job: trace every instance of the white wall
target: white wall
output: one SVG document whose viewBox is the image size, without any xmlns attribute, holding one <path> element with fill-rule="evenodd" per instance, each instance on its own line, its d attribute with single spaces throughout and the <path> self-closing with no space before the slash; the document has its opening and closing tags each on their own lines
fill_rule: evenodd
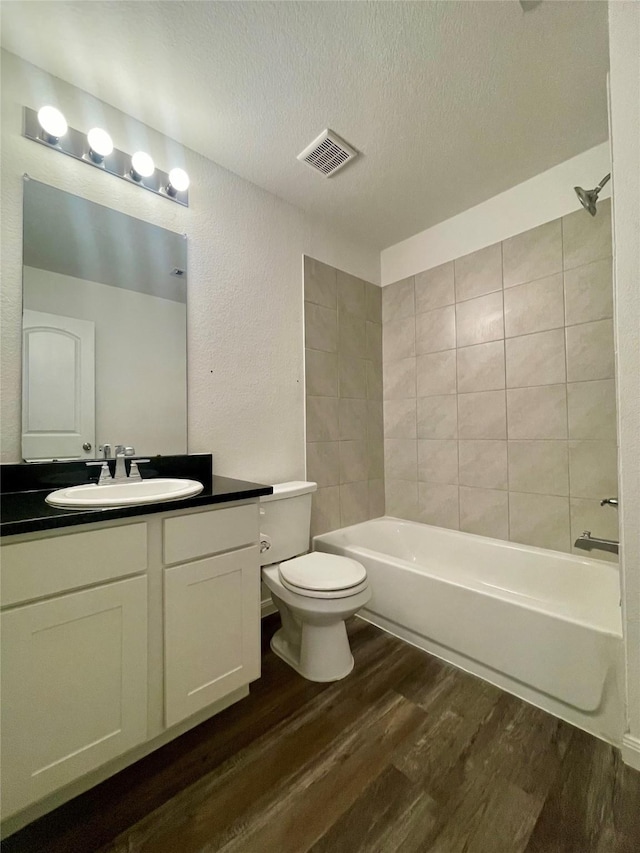
<svg viewBox="0 0 640 853">
<path fill-rule="evenodd" d="M 621 569 L 623 581 L 629 735 L 623 748 L 624 759 L 640 769 L 640 3 L 615 1 L 609 3 L 610 81 L 610 106 L 614 193 L 613 204 L 614 238 L 615 322 L 616 327 L 619 454 L 619 473 L 621 528 Z"/>
<path fill-rule="evenodd" d="M 20 460 L 20 347 L 22 226 L 22 173 L 28 172 L 33 178 L 153 223 L 189 235 L 188 339 L 189 451 L 214 453 L 217 473 L 270 482 L 303 477 L 305 453 L 304 428 L 302 254 L 306 254 L 371 281 L 379 282 L 379 252 L 346 240 L 328 224 L 310 219 L 304 213 L 83 92 L 3 51 L 2 64 L 2 462 Z M 23 105 L 36 108 L 49 101 L 61 107 L 70 125 L 84 131 L 97 124 L 107 127 L 117 148 L 132 152 L 141 147 L 149 152 L 162 170 L 184 165 L 192 180 L 188 210 L 21 137 Z"/>
<path fill-rule="evenodd" d="M 594 187 L 610 170 L 609 142 L 601 144 L 493 197 L 482 203 L 386 249 L 381 254 L 381 282 L 385 285 L 426 270 L 506 239 L 580 209 L 580 204 L 573 189 L 577 185 L 588 189 Z M 611 193 L 611 183 L 603 189 L 600 198 L 608 198 Z"/>
<path fill-rule="evenodd" d="M 186 304 L 169 299 L 25 266 L 23 270 L 24 308 L 95 322 L 95 444 L 126 444 L 134 446 L 139 455 L 184 453 L 187 445 L 186 378 Z"/>
</svg>

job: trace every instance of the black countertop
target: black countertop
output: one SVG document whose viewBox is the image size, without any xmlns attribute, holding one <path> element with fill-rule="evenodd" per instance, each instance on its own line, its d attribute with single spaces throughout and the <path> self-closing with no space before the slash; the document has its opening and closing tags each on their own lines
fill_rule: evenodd
<svg viewBox="0 0 640 853">
<path fill-rule="evenodd" d="M 204 490 L 194 497 L 159 503 L 102 509 L 60 509 L 45 503 L 45 497 L 57 488 L 87 482 L 85 474 L 86 466 L 78 467 L 79 463 L 37 463 L 33 465 L 16 465 L 2 466 L 3 487 L 11 489 L 2 492 L 1 501 L 0 536 L 5 536 L 81 525 L 189 508 L 194 508 L 259 497 L 273 492 L 272 486 L 224 477 L 211 475 L 211 456 L 205 455 L 197 457 L 198 463 L 196 469 L 194 457 L 189 457 L 189 465 L 181 464 L 176 456 L 173 464 L 168 463 L 169 457 L 164 457 L 161 463 L 154 458 L 152 472 L 154 476 L 180 476 L 203 481 Z M 151 478 L 146 476 L 148 469 L 143 474 L 144 479 Z M 100 469 L 89 469 L 96 473 Z"/>
</svg>

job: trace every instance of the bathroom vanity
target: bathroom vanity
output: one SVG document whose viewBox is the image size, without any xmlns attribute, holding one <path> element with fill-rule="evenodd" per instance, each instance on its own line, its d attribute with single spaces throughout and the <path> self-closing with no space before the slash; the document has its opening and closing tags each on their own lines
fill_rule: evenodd
<svg viewBox="0 0 640 853">
<path fill-rule="evenodd" d="M 45 505 L 46 488 L 3 494 L 2 557 L 2 772 L 4 833 L 11 832 L 103 779 L 248 694 L 248 684 L 260 676 L 260 585 L 258 497 L 271 493 L 271 487 L 211 476 L 210 457 L 198 457 L 210 471 L 203 492 L 195 498 L 163 504 L 78 512 L 59 510 Z"/>
</svg>

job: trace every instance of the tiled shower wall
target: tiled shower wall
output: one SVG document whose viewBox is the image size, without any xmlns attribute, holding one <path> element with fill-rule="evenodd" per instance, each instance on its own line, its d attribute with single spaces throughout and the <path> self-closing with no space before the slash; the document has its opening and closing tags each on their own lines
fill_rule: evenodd
<svg viewBox="0 0 640 853">
<path fill-rule="evenodd" d="M 384 514 L 384 466 L 383 433 L 381 288 L 308 257 L 304 258 L 307 477 L 319 484 L 312 503 L 312 536 Z"/>
<path fill-rule="evenodd" d="M 384 415 L 386 510 L 388 514 L 473 533 L 569 552 L 576 537 L 586 528 L 595 536 L 618 539 L 616 510 L 598 505 L 600 498 L 617 495 L 610 201 L 603 201 L 595 218 L 582 210 L 466 256 L 383 288 Z"/>
</svg>

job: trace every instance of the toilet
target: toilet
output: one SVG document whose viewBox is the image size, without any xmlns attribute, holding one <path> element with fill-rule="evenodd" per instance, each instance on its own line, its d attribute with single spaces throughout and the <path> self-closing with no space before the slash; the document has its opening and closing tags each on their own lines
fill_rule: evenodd
<svg viewBox="0 0 640 853">
<path fill-rule="evenodd" d="M 271 639 L 273 652 L 306 679 L 318 682 L 336 681 L 348 676 L 354 664 L 344 621 L 363 607 L 371 596 L 364 567 L 356 561 L 346 557 L 320 552 L 308 553 L 312 494 L 318 485 L 308 482 L 289 482 L 273 485 L 273 494 L 260 498 L 260 525 L 262 577 L 281 616 L 282 626 Z"/>
</svg>

